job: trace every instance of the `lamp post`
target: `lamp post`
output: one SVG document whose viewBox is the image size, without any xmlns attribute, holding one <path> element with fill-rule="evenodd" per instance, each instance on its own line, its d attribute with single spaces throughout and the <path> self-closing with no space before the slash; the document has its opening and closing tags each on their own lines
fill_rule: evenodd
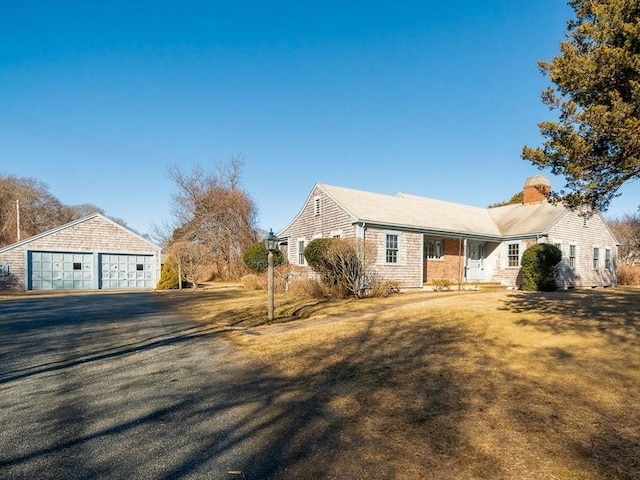
<svg viewBox="0 0 640 480">
<path fill-rule="evenodd" d="M 267 280 L 268 294 L 268 318 L 270 321 L 274 319 L 274 264 L 273 253 L 278 247 L 279 239 L 273 233 L 271 228 L 269 234 L 264 239 L 264 246 L 268 253 L 268 276 Z"/>
</svg>

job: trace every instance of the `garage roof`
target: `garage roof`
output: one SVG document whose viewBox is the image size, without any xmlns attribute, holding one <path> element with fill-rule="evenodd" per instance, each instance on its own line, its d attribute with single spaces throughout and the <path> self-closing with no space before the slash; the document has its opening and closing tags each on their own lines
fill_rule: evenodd
<svg viewBox="0 0 640 480">
<path fill-rule="evenodd" d="M 158 246 L 136 233 L 99 213 L 94 213 L 92 214 L 54 228 L 36 235 L 27 238 L 1 248 L 0 249 L 0 253 L 4 252 L 39 239 L 56 233 L 76 225 L 90 220 L 96 218 L 100 218 L 111 223 L 121 229 L 147 243 L 155 249 L 159 248 Z"/>
</svg>

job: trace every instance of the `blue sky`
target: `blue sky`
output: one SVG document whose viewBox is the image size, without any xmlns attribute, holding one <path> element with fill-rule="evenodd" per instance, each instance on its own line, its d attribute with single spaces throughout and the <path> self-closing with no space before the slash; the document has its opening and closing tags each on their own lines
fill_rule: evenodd
<svg viewBox="0 0 640 480">
<path fill-rule="evenodd" d="M 537 61 L 555 56 L 573 11 L 560 0 L 342 1 L 130 1 L 0 0 L 0 173 L 40 179 L 65 204 L 93 203 L 143 234 L 171 218 L 170 194 L 175 189 L 167 177 L 167 166 L 175 164 L 187 171 L 197 163 L 209 170 L 235 153 L 244 155 L 243 185 L 257 204 L 261 228 L 280 230 L 294 217 L 316 182 L 391 194 L 398 191 L 483 207 L 509 198 L 521 189 L 526 177 L 541 172 L 519 157 L 523 145 L 541 145 L 537 122 L 554 117 L 540 102 L 540 92 L 549 82 L 538 70 Z M 632 214 L 640 203 L 640 183 L 626 185 L 606 215 Z M 564 185 L 563 180 L 544 172 L 557 190 Z"/>
</svg>

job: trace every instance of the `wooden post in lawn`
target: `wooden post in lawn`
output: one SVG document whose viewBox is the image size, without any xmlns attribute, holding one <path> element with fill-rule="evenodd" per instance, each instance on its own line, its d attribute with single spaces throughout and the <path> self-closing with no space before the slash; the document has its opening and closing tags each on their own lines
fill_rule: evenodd
<svg viewBox="0 0 640 480">
<path fill-rule="evenodd" d="M 267 281 L 268 295 L 268 320 L 270 321 L 274 319 L 274 264 L 273 253 L 270 249 L 268 252 L 268 277 Z"/>
<path fill-rule="evenodd" d="M 273 252 L 278 248 L 279 240 L 273 233 L 271 229 L 269 233 L 263 240 L 265 248 L 268 253 L 268 276 L 267 280 L 268 298 L 268 318 L 270 321 L 274 319 L 274 261 Z"/>
</svg>

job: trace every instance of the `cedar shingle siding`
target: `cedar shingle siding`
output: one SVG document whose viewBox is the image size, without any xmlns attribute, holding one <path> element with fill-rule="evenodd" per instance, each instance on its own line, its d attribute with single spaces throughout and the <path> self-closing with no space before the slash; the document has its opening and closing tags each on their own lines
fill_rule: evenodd
<svg viewBox="0 0 640 480">
<path fill-rule="evenodd" d="M 527 247 L 540 242 L 558 244 L 563 252 L 563 260 L 559 268 L 559 284 L 560 288 L 611 286 L 616 284 L 617 242 L 599 214 L 592 214 L 586 222 L 580 214 L 549 203 L 538 196 L 528 196 L 528 203 L 485 209 L 404 194 L 384 195 L 321 184 L 316 184 L 299 213 L 277 236 L 288 239 L 287 256 L 290 263 L 300 264 L 299 245 L 306 245 L 315 238 L 340 236 L 364 238 L 376 244 L 378 257 L 374 268 L 382 279 L 399 281 L 403 288 L 421 287 L 436 280 L 444 279 L 454 282 L 498 282 L 507 287 L 517 288 L 521 286 L 519 261 Z M 397 263 L 387 263 L 385 240 L 388 233 L 398 235 Z M 425 257 L 424 240 L 442 241 L 442 256 L 430 260 Z M 540 182 L 548 188 L 548 182 L 543 176 L 527 178 L 525 189 Z M 517 251 L 516 265 L 509 265 L 509 245 L 513 252 Z M 570 244 L 576 253 L 573 267 L 569 267 Z M 594 247 L 599 250 L 599 265 L 594 269 Z"/>
<path fill-rule="evenodd" d="M 85 269 L 72 273 L 79 276 L 83 274 L 87 279 L 82 282 L 76 282 L 77 288 L 112 288 L 118 285 L 143 288 L 153 288 L 159 279 L 160 273 L 161 249 L 155 245 L 129 230 L 99 214 L 94 214 L 0 249 L 0 263 L 8 266 L 8 275 L 0 277 L 0 288 L 12 288 L 31 289 L 30 275 L 34 272 L 26 271 L 33 262 L 34 255 L 41 258 L 40 252 L 55 254 L 55 258 L 61 258 L 60 253 L 81 254 L 75 261 L 69 254 L 64 260 L 78 263 L 80 258 L 86 259 L 89 253 L 92 260 L 75 266 Z M 46 279 L 46 286 L 41 282 L 33 282 L 34 285 L 44 285 L 39 288 L 65 288 L 63 283 Z M 102 262 L 108 262 L 111 270 L 107 275 Z M 110 274 L 113 280 L 108 280 Z"/>
</svg>

